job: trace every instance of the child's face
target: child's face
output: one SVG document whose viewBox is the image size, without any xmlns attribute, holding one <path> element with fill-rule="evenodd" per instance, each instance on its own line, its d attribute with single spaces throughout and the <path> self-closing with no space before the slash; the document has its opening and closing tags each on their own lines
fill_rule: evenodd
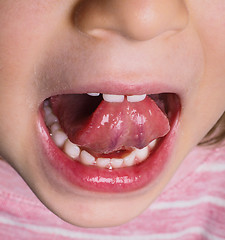
<svg viewBox="0 0 225 240">
<path fill-rule="evenodd" d="M 111 226 L 124 223 L 141 213 L 160 193 L 192 147 L 196 145 L 221 116 L 225 107 L 224 97 L 225 93 L 225 1 L 185 0 L 109 0 L 105 1 L 95 0 L 68 0 L 62 1 L 48 0 L 5 0 L 0 2 L 0 155 L 15 168 L 45 205 L 62 218 L 76 225 L 88 227 Z M 128 152 L 127 142 L 132 149 L 141 142 L 135 138 L 135 131 L 143 127 L 144 131 L 137 136 L 145 142 L 150 141 L 145 132 L 155 130 L 157 134 L 165 125 L 162 120 L 169 121 L 171 130 L 142 162 L 131 167 L 115 168 L 110 169 L 97 166 L 85 165 L 68 157 L 52 141 L 43 121 L 43 101 L 51 96 L 72 93 L 77 94 L 94 92 L 119 95 L 155 94 L 151 96 L 165 111 L 166 117 L 162 117 L 162 111 L 152 107 L 149 97 L 139 103 L 103 103 L 102 109 L 95 110 L 91 125 L 85 122 L 85 115 L 90 104 L 96 97 L 83 97 L 90 102 L 83 103 L 80 95 L 75 95 L 72 109 L 70 101 L 64 101 L 65 96 L 56 98 L 56 111 L 61 113 L 66 109 L 74 114 L 81 114 L 84 118 L 81 132 L 85 134 L 89 131 L 91 136 L 96 135 L 90 142 L 92 147 L 97 141 L 96 152 L 107 141 L 106 151 L 115 131 L 112 121 L 106 118 L 112 116 L 126 126 L 120 127 L 121 132 L 128 128 L 128 136 L 122 138 L 123 151 Z M 114 165 L 124 161 L 120 150 Z M 148 109 L 148 105 L 152 113 L 152 121 L 148 114 L 140 109 Z M 157 122 L 156 113 L 161 114 L 158 127 L 155 126 Z M 71 131 L 71 122 L 66 124 L 67 132 Z M 104 162 L 111 158 L 109 154 L 105 154 Z M 163 96 L 161 104 L 156 100 L 159 96 Z M 132 117 L 136 119 L 133 126 L 131 122 Z M 91 137 L 85 135 L 84 142 Z M 99 130 L 103 125 L 109 128 Z M 84 149 L 80 143 L 80 150 Z M 147 145 L 140 144 L 141 148 Z"/>
</svg>

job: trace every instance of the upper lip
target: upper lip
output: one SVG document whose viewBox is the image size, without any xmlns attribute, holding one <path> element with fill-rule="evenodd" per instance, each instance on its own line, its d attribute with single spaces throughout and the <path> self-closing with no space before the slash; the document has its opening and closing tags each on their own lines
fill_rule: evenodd
<svg viewBox="0 0 225 240">
<path fill-rule="evenodd" d="M 154 41 L 151 43 L 144 43 L 139 45 L 131 44 L 126 44 L 122 41 L 110 40 L 98 43 L 90 40 L 80 39 L 84 42 L 89 41 L 80 45 L 79 41 L 75 43 L 71 36 L 71 41 L 67 44 L 60 48 L 61 44 L 59 41 L 59 46 L 60 50 L 49 53 L 50 57 L 41 70 L 39 87 L 42 95 L 45 99 L 51 96 L 61 94 L 74 94 L 95 92 L 111 94 L 130 95 L 167 93 L 176 93 L 182 99 L 185 94 L 185 84 L 179 84 L 178 79 L 184 79 L 183 70 L 177 71 L 180 67 L 181 59 L 185 61 L 189 60 L 188 55 L 182 52 L 176 53 L 169 48 L 162 40 L 160 47 Z M 146 50 L 145 44 L 151 49 Z M 85 48 L 87 43 L 90 48 Z M 173 61 L 170 60 L 173 56 Z"/>
<path fill-rule="evenodd" d="M 129 84 L 125 81 L 126 82 L 114 81 L 114 82 L 107 80 L 104 81 L 92 82 L 88 84 L 79 84 L 79 87 L 75 82 L 74 86 L 66 87 L 61 88 L 60 85 L 53 90 L 49 93 L 47 94 L 43 100 L 44 101 L 45 99 L 55 95 L 68 94 L 72 94 L 95 93 L 112 94 L 119 95 L 140 95 L 144 94 L 151 95 L 149 94 L 170 93 L 175 93 L 181 98 L 180 96 L 182 96 L 182 92 L 178 89 L 168 85 L 169 84 L 164 84 L 149 82 L 138 84 L 140 83 L 133 83 Z"/>
</svg>

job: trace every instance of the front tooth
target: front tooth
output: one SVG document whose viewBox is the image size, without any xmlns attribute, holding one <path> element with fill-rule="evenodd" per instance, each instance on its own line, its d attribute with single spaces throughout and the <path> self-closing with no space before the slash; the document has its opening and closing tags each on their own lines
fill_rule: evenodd
<svg viewBox="0 0 225 240">
<path fill-rule="evenodd" d="M 110 162 L 110 158 L 98 158 L 96 162 L 96 165 L 99 167 L 105 168 L 109 166 Z"/>
<path fill-rule="evenodd" d="M 134 153 L 135 151 L 135 156 L 137 157 L 139 161 L 143 161 L 144 160 L 148 157 L 149 153 L 149 149 L 147 145 L 146 147 L 145 147 L 142 149 L 135 149 Z"/>
<path fill-rule="evenodd" d="M 117 95 L 107 94 L 103 94 L 103 99 L 108 102 L 123 102 L 124 100 L 124 95 Z"/>
<path fill-rule="evenodd" d="M 84 150 L 81 152 L 80 159 L 81 157 L 81 162 L 86 165 L 93 165 L 95 162 L 95 157 L 91 155 L 91 154 Z"/>
<path fill-rule="evenodd" d="M 99 93 L 87 93 L 87 95 L 92 96 L 99 96 L 101 94 Z"/>
<path fill-rule="evenodd" d="M 66 134 L 62 131 L 60 130 L 58 130 L 52 133 L 52 138 L 55 143 L 58 147 L 62 147 L 67 139 L 68 138 Z"/>
<path fill-rule="evenodd" d="M 120 168 L 121 167 L 123 163 L 123 159 L 121 158 L 112 158 L 111 160 L 111 164 L 112 168 Z"/>
<path fill-rule="evenodd" d="M 142 101 L 146 98 L 146 94 L 142 94 L 144 95 L 133 95 L 127 96 L 127 101 L 130 102 L 138 102 Z"/>
<path fill-rule="evenodd" d="M 134 165 L 135 155 L 134 151 L 132 152 L 128 155 L 129 156 L 124 157 L 124 162 L 125 166 L 130 166 Z"/>
<path fill-rule="evenodd" d="M 69 156 L 74 159 L 79 157 L 80 152 L 80 148 L 75 144 L 73 143 L 68 139 L 67 139 L 64 146 L 64 152 Z"/>
</svg>

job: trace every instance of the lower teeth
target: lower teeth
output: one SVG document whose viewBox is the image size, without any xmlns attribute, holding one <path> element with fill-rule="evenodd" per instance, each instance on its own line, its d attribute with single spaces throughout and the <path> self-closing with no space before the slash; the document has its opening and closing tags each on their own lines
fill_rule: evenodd
<svg viewBox="0 0 225 240">
<path fill-rule="evenodd" d="M 101 168 L 106 168 L 111 169 L 127 167 L 135 165 L 142 162 L 146 160 L 155 147 L 157 142 L 157 139 L 154 140 L 147 146 L 142 149 L 133 148 L 133 150 L 123 158 L 109 158 L 95 157 L 87 151 L 82 149 L 82 148 L 75 144 L 70 141 L 64 131 L 62 130 L 58 119 L 53 113 L 48 100 L 44 101 L 44 113 L 46 126 L 48 127 L 51 136 L 55 144 L 66 154 L 72 159 L 80 162 L 83 164 L 88 165 L 97 166 Z"/>
</svg>

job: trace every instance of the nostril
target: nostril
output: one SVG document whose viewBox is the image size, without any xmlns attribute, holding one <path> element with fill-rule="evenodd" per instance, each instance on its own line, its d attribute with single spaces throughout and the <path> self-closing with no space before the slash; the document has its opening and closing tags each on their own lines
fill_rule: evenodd
<svg viewBox="0 0 225 240">
<path fill-rule="evenodd" d="M 178 31 L 182 30 L 188 24 L 188 12 L 183 0 L 172 0 L 168 1 L 162 0 L 109 0 L 105 1 L 101 0 L 83 0 L 77 5 L 74 17 L 76 26 L 81 31 L 91 35 L 95 33 L 97 30 L 110 31 L 134 40 L 145 41 L 155 37 L 165 32 Z"/>
</svg>

